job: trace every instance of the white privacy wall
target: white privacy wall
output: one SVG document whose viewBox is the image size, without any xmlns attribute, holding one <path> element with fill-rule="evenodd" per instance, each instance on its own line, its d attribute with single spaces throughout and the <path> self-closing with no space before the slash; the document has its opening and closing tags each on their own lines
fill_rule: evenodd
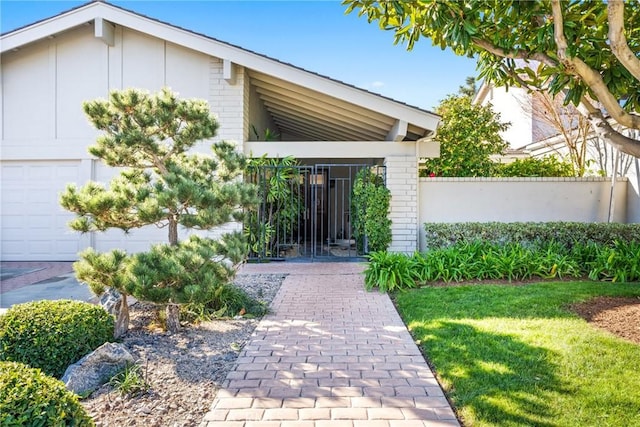
<svg viewBox="0 0 640 427">
<path fill-rule="evenodd" d="M 611 191 L 611 180 L 604 178 L 419 178 L 419 202 L 420 248 L 425 249 L 423 223 L 428 222 L 519 222 L 528 221 L 539 222 L 554 221 L 607 222 Z M 627 206 L 628 184 L 627 179 L 618 179 L 615 188 L 614 197 L 613 222 L 627 222 Z"/>
</svg>

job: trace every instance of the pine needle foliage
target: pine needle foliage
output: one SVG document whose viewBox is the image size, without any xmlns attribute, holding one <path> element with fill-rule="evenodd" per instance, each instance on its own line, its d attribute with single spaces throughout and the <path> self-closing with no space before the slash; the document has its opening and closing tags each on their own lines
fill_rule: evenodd
<svg viewBox="0 0 640 427">
<path fill-rule="evenodd" d="M 178 241 L 178 227 L 200 230 L 210 230 L 230 222 L 243 220 L 243 212 L 255 204 L 256 188 L 239 180 L 246 166 L 246 158 L 230 143 L 222 141 L 212 144 L 212 155 L 196 153 L 191 150 L 203 140 L 214 138 L 219 125 L 205 100 L 181 99 L 168 89 L 152 94 L 134 89 L 111 92 L 108 100 L 95 100 L 82 104 L 89 121 L 102 133 L 88 151 L 109 166 L 123 169 L 107 184 L 90 182 L 80 188 L 70 184 L 61 196 L 61 206 L 77 215 L 69 224 L 72 229 L 83 233 L 117 228 L 125 231 L 151 225 L 168 229 L 167 245 L 155 245 L 146 253 L 129 255 L 119 249 L 102 255 L 90 249 L 82 253 L 80 261 L 75 266 L 79 279 L 87 282 L 95 292 L 101 293 L 106 286 L 143 300 L 172 305 L 196 301 L 205 302 L 215 287 L 229 282 L 233 276 L 233 265 L 241 261 L 248 250 L 241 232 L 225 233 L 218 241 L 193 236 L 185 242 Z M 172 317 L 178 313 L 173 306 Z"/>
</svg>

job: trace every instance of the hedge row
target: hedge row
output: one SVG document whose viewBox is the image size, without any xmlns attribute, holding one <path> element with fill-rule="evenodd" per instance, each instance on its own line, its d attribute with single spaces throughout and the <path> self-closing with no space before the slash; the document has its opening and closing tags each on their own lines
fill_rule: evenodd
<svg viewBox="0 0 640 427">
<path fill-rule="evenodd" d="M 640 242 L 640 224 L 598 223 L 558 222 L 525 222 L 503 223 L 496 222 L 480 223 L 427 223 L 423 225 L 426 232 L 426 248 L 430 250 L 448 247 L 460 243 L 468 243 L 476 241 L 483 241 L 501 245 L 509 243 L 518 243 L 526 247 L 544 245 L 554 242 L 566 248 L 570 248 L 577 244 L 588 244 L 592 243 L 612 247 L 616 241 L 625 242 Z"/>
</svg>

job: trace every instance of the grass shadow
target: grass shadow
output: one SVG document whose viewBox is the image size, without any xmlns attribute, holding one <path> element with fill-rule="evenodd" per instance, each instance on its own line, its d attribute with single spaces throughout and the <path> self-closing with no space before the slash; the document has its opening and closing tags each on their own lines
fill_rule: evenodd
<svg viewBox="0 0 640 427">
<path fill-rule="evenodd" d="M 634 414 L 640 414 L 640 396 L 636 384 L 640 377 L 635 368 L 640 361 L 637 347 L 590 327 L 569 308 L 573 304 L 599 296 L 640 296 L 639 284 L 618 284 L 591 282 L 545 283 L 522 287 L 493 285 L 423 288 L 395 295 L 396 306 L 438 377 L 462 420 L 470 425 L 490 426 L 623 425 L 640 425 L 640 420 L 635 424 Z"/>
<path fill-rule="evenodd" d="M 429 357 L 438 360 L 437 371 L 447 375 L 439 377 L 444 384 L 449 396 L 457 407 L 464 403 L 465 409 L 460 415 L 464 418 L 466 410 L 473 412 L 475 418 L 499 425 L 511 425 L 515 426 L 532 425 L 544 427 L 554 426 L 555 413 L 545 397 L 548 392 L 570 393 L 555 374 L 555 367 L 547 361 L 553 356 L 550 351 L 521 342 L 508 335 L 484 332 L 471 325 L 450 321 L 439 321 L 430 326 L 420 326 L 412 328 L 412 333 L 417 337 L 427 337 L 420 344 Z"/>
</svg>

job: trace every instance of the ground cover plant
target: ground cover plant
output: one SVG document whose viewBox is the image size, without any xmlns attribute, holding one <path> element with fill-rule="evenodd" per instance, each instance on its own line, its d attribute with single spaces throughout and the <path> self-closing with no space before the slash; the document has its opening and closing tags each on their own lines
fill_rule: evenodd
<svg viewBox="0 0 640 427">
<path fill-rule="evenodd" d="M 537 279 L 547 279 L 586 278 L 616 282 L 640 281 L 640 242 L 627 242 L 617 241 L 610 245 L 592 243 L 588 244 L 577 243 L 570 248 L 554 242 L 532 245 L 513 243 L 500 244 L 477 240 L 471 242 L 461 241 L 451 246 L 411 255 L 394 253 L 378 252 L 368 255 L 369 262 L 365 270 L 365 286 L 369 289 L 376 287 L 382 292 L 410 288 L 433 282 L 451 282 L 489 280 L 504 280 L 513 281 Z"/>
<path fill-rule="evenodd" d="M 520 426 L 525 425 L 548 426 L 640 426 L 640 389 L 636 386 L 640 380 L 640 352 L 637 345 L 591 326 L 571 311 L 569 306 L 599 296 L 640 298 L 640 286 L 636 284 L 616 284 L 596 282 L 549 282 L 525 286 L 485 285 L 469 285 L 420 288 L 396 294 L 396 302 L 399 312 L 435 370 L 465 426 Z"/>
</svg>

